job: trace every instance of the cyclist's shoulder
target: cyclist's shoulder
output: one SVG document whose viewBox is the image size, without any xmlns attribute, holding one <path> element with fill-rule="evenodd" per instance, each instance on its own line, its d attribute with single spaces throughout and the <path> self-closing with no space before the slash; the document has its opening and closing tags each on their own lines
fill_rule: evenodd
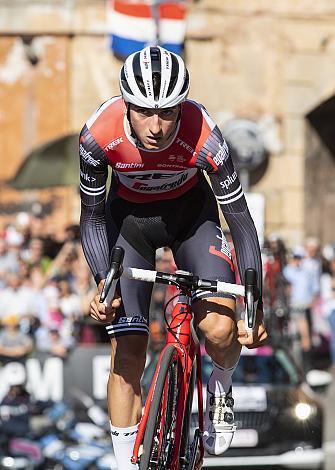
<svg viewBox="0 0 335 470">
<path fill-rule="evenodd" d="M 182 119 L 184 119 L 193 125 L 198 124 L 205 130 L 209 132 L 213 131 L 217 126 L 214 120 L 204 105 L 199 102 L 195 100 L 187 99 L 184 103 L 183 108 Z"/>
<path fill-rule="evenodd" d="M 107 125 L 111 127 L 113 122 L 117 122 L 118 120 L 123 119 L 124 113 L 124 103 L 121 96 L 114 96 L 102 103 L 93 113 L 88 119 L 85 123 L 83 129 L 94 129 L 97 127 L 105 126 Z"/>
</svg>

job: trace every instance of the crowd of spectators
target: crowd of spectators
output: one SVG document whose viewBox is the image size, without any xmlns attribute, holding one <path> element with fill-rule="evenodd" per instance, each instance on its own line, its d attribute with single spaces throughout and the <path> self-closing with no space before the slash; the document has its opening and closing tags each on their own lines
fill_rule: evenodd
<svg viewBox="0 0 335 470">
<path fill-rule="evenodd" d="M 0 232 L 0 361 L 4 363 L 26 357 L 34 350 L 65 358 L 76 345 L 109 342 L 108 336 L 103 327 L 89 317 L 89 306 L 95 292 L 96 287 L 81 249 L 79 227 L 75 225 L 67 227 L 62 234 L 52 232 L 41 218 L 25 213 L 19 215 Z M 308 237 L 303 245 L 287 249 L 279 236 L 272 234 L 265 241 L 262 249 L 264 272 L 264 287 L 266 316 L 291 319 L 297 327 L 301 349 L 301 361 L 308 369 L 312 352 L 325 344 L 330 363 L 335 367 L 335 251 L 332 245 L 321 247 L 317 239 Z M 164 320 L 161 313 L 163 304 L 174 294 L 171 289 L 157 285 L 153 292 L 151 307 L 151 347 L 158 350 L 164 339 Z M 170 249 L 159 249 L 157 253 L 157 270 L 172 272 L 175 268 Z M 270 322 L 272 330 L 283 328 L 285 324 Z M 273 336 L 275 331 L 269 331 Z"/>
</svg>

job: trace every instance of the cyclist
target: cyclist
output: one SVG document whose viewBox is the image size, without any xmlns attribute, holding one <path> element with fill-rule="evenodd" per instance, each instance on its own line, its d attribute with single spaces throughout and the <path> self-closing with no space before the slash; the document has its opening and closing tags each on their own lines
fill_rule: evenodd
<svg viewBox="0 0 335 470">
<path fill-rule="evenodd" d="M 122 470 L 135 468 L 130 462 L 141 411 L 140 381 L 145 364 L 148 335 L 148 314 L 152 285 L 138 281 L 130 281 L 121 277 L 114 302 L 106 308 L 98 301 L 107 271 L 110 248 L 117 244 L 125 248 L 124 265 L 154 270 L 156 249 L 165 246 L 171 247 L 177 267 L 192 272 L 204 278 L 234 282 L 235 278 L 231 252 L 221 229 L 217 206 L 218 202 L 231 231 L 236 250 L 240 275 L 243 281 L 245 268 L 252 267 L 257 270 L 259 286 L 262 278 L 260 250 L 256 230 L 226 144 L 218 128 L 202 105 L 187 99 L 189 88 L 189 75 L 182 58 L 160 47 L 147 47 L 128 57 L 120 71 L 120 82 L 121 95 L 107 100 L 88 120 L 81 131 L 80 142 L 81 237 L 84 252 L 98 287 L 98 291 L 91 304 L 91 316 L 105 324 L 111 339 L 111 366 L 108 384 L 108 403 L 113 444 L 118 466 Z M 197 292 L 192 300 L 196 323 L 204 335 L 206 349 L 213 361 L 213 371 L 208 386 L 204 441 L 205 448 L 209 453 L 220 454 L 229 447 L 234 434 L 233 401 L 231 394 L 232 376 L 240 355 L 241 346 L 258 347 L 268 337 L 264 327 L 261 301 L 257 314 L 256 326 L 252 335 L 246 333 L 243 320 L 235 321 L 235 300 L 231 296 Z M 105 200 L 108 166 L 112 167 L 112 179 L 107 201 Z M 206 180 L 204 173 L 208 175 L 211 185 Z"/>
</svg>

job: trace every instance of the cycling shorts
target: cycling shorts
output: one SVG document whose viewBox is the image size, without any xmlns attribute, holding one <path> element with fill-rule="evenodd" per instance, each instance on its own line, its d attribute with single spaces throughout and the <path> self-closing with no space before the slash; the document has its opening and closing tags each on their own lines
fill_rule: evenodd
<svg viewBox="0 0 335 470">
<path fill-rule="evenodd" d="M 138 204 L 122 199 L 111 189 L 106 204 L 106 215 L 109 244 L 110 248 L 116 245 L 122 246 L 125 251 L 124 266 L 155 270 L 156 249 L 163 247 L 171 247 L 177 269 L 191 272 L 205 279 L 235 282 L 235 273 L 229 246 L 220 227 L 218 209 L 214 194 L 203 176 L 197 185 L 181 196 L 175 199 Z M 117 286 L 117 290 L 121 296 L 122 302 L 114 321 L 105 327 L 111 337 L 133 334 L 149 334 L 149 310 L 153 285 L 149 283 L 121 278 Z M 192 302 L 209 297 L 233 297 L 227 294 L 219 294 L 199 291 L 195 293 Z"/>
</svg>

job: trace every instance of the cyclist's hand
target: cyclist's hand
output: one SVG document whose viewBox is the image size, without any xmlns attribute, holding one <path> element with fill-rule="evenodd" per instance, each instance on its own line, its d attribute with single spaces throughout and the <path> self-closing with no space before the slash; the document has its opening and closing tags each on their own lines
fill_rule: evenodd
<svg viewBox="0 0 335 470">
<path fill-rule="evenodd" d="M 237 322 L 238 334 L 238 340 L 241 345 L 245 346 L 250 349 L 259 347 L 264 344 L 268 337 L 267 331 L 266 331 L 263 319 L 263 313 L 261 310 L 257 310 L 256 317 L 255 327 L 252 332 L 248 333 L 245 328 L 245 322 L 243 318 Z"/>
<path fill-rule="evenodd" d="M 90 305 L 90 316 L 94 319 L 101 322 L 105 323 L 109 323 L 114 320 L 116 314 L 116 310 L 120 307 L 121 303 L 121 298 L 116 292 L 111 304 L 107 306 L 103 303 L 99 302 L 101 292 L 104 284 L 104 279 L 98 284 L 98 292 L 94 297 Z"/>
</svg>

